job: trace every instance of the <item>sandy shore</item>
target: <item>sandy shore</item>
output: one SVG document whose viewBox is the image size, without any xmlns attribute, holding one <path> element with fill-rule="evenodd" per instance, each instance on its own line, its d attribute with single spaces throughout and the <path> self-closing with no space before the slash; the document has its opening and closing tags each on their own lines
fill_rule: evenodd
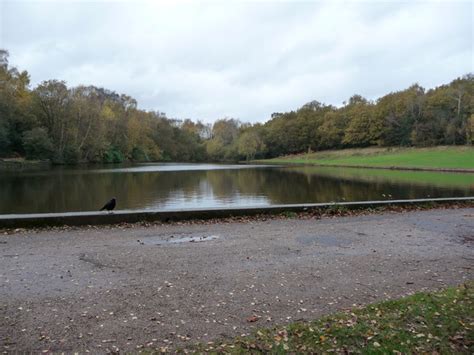
<svg viewBox="0 0 474 355">
<path fill-rule="evenodd" d="M 105 352 L 109 350 L 137 350 L 144 346 L 154 348 L 179 346 L 199 341 L 206 341 L 250 333 L 252 329 L 304 319 L 312 319 L 344 308 L 408 294 L 419 290 L 436 289 L 474 278 L 474 209 L 435 210 L 362 216 L 315 219 L 288 219 L 208 224 L 177 224 L 151 227 L 79 229 L 59 231 L 22 232 L 0 236 L 0 345 L 3 351 L 76 351 Z"/>
</svg>

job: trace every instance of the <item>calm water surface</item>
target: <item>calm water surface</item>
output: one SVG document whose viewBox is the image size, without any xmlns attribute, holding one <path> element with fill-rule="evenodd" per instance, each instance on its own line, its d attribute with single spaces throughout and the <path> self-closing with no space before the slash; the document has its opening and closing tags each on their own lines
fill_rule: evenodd
<svg viewBox="0 0 474 355">
<path fill-rule="evenodd" d="M 418 198 L 474 196 L 474 174 L 418 172 L 343 168 L 262 166 L 248 165 L 183 164 L 138 164 L 125 166 L 77 167 L 54 167 L 49 169 L 30 171 L 0 171 L 0 214 L 77 211 L 97 211 L 110 197 L 116 197 L 118 202 L 117 209 L 158 209 L 162 210 L 215 207 L 262 206 L 278 204 Z"/>
</svg>

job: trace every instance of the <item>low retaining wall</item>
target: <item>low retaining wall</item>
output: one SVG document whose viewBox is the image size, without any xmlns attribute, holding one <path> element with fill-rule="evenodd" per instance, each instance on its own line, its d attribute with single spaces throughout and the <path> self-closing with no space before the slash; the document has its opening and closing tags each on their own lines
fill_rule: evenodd
<svg viewBox="0 0 474 355">
<path fill-rule="evenodd" d="M 474 197 L 400 200 L 352 202 L 328 203 L 302 204 L 277 205 L 262 207 L 224 208 L 162 211 L 138 210 L 119 210 L 112 213 L 104 212 L 80 212 L 33 214 L 20 214 L 0 215 L 0 228 L 22 228 L 56 226 L 102 225 L 106 224 L 133 223 L 144 221 L 158 221 L 165 222 L 198 219 L 208 219 L 241 216 L 251 216 L 265 214 L 278 214 L 286 212 L 299 212 L 330 209 L 335 208 L 356 209 L 373 208 L 387 206 L 407 206 L 433 204 L 441 204 L 465 202 L 474 202 Z"/>
</svg>

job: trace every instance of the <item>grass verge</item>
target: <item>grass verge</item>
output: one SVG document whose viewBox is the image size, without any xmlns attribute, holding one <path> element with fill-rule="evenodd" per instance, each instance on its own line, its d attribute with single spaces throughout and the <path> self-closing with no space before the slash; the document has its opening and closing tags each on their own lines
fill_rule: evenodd
<svg viewBox="0 0 474 355">
<path fill-rule="evenodd" d="M 286 326 L 259 330 L 251 337 L 237 338 L 229 342 L 208 343 L 188 349 L 181 349 L 177 352 L 236 353 L 272 353 L 276 354 L 293 353 L 355 353 L 378 354 L 425 353 L 435 354 L 452 353 L 474 353 L 474 281 L 456 287 L 451 287 L 439 292 L 427 293 L 418 293 L 401 299 L 386 301 L 322 318 L 313 322 L 296 323 Z"/>
<path fill-rule="evenodd" d="M 258 161 L 268 163 L 299 164 L 329 165 L 336 166 L 352 166 L 389 168 L 436 169 L 474 169 L 474 147 L 465 146 L 457 147 L 453 147 L 439 146 L 441 147 L 419 148 L 371 148 L 349 149 L 334 151 L 324 151 L 313 153 L 287 156 L 266 160 Z"/>
</svg>

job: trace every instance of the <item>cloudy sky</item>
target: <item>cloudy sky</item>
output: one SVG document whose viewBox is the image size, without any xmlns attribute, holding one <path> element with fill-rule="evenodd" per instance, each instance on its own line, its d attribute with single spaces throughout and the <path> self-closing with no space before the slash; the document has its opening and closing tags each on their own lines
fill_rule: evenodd
<svg viewBox="0 0 474 355">
<path fill-rule="evenodd" d="M 100 86 L 130 95 L 137 99 L 140 108 L 166 112 L 169 117 L 200 119 L 208 123 L 223 117 L 232 117 L 251 122 L 268 120 L 272 112 L 288 111 L 312 100 L 338 105 L 355 93 L 374 99 L 391 91 L 403 89 L 416 82 L 427 88 L 447 83 L 456 77 L 473 71 L 473 1 L 404 2 L 386 1 L 148 1 L 22 1 L 0 0 L 0 47 L 9 50 L 11 64 L 30 72 L 33 86 L 46 79 L 63 79 L 71 86 L 82 84 Z"/>
</svg>

